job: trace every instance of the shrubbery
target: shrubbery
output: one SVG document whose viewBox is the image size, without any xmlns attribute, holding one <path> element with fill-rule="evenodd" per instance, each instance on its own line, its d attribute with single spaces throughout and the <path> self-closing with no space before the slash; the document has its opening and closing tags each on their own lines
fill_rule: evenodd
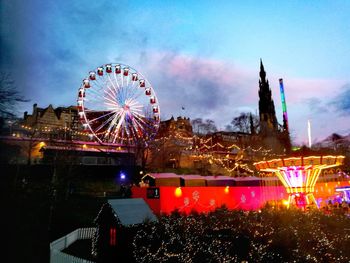
<svg viewBox="0 0 350 263">
<path fill-rule="evenodd" d="M 245 212 L 241 211 L 228 211 L 225 207 L 208 214 L 198 214 L 194 213 L 188 216 L 183 215 L 177 212 L 169 216 L 160 217 L 160 223 L 146 224 L 136 234 L 133 243 L 135 262 L 239 262 L 243 261 L 254 262 L 350 262 L 350 251 L 346 248 L 350 248 L 350 219 L 343 215 L 327 215 L 317 210 L 305 213 L 299 210 L 289 209 L 278 210 L 264 209 L 260 211 Z"/>
</svg>

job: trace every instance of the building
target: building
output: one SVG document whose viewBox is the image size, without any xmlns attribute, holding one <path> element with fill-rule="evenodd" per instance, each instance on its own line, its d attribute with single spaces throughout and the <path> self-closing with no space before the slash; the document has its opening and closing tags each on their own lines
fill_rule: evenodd
<svg viewBox="0 0 350 263">
<path fill-rule="evenodd" d="M 179 116 L 175 119 L 176 118 L 172 117 L 168 120 L 164 121 L 161 122 L 160 125 L 158 133 L 158 137 L 168 136 L 172 135 L 174 136 L 176 135 L 184 137 L 192 137 L 193 135 L 192 127 L 191 122 L 189 118 Z"/>
<path fill-rule="evenodd" d="M 75 106 L 53 108 L 51 104 L 45 108 L 41 108 L 37 107 L 37 103 L 33 105 L 33 110 L 32 114 L 28 114 L 28 112 L 24 112 L 23 124 L 30 127 L 34 127 L 38 129 L 51 129 L 72 128 L 78 128 L 78 122 L 77 124 L 78 116 L 77 107 Z"/>
<path fill-rule="evenodd" d="M 268 79 L 266 77 L 266 73 L 261 59 L 260 61 L 260 71 L 259 76 L 260 74 L 259 85 L 259 106 L 260 128 L 260 134 L 264 135 L 276 133 L 278 130 L 278 124 L 276 116 L 274 102 L 272 98 L 272 93 L 270 88 Z"/>
<path fill-rule="evenodd" d="M 270 88 L 268 79 L 266 77 L 266 73 L 261 59 L 260 61 L 260 66 L 259 93 L 259 107 L 260 129 L 259 134 L 265 147 L 272 148 L 273 152 L 282 153 L 289 152 L 291 148 L 291 144 L 288 129 L 286 129 L 281 125 L 277 121 L 274 102 L 272 98 L 272 93 Z"/>
<path fill-rule="evenodd" d="M 150 158 L 148 160 L 148 166 L 152 168 L 175 168 L 191 166 L 190 164 L 185 164 L 184 157 L 187 161 L 187 155 L 186 150 L 192 147 L 194 138 L 193 137 L 192 127 L 191 122 L 189 118 L 179 116 L 175 119 L 176 118 L 172 117 L 168 120 L 161 122 L 157 136 L 154 141 L 149 145 L 151 145 L 149 154 Z"/>
<path fill-rule="evenodd" d="M 24 112 L 23 120 L 20 123 L 22 130 L 22 135 L 32 137 L 37 137 L 68 140 L 76 139 L 89 140 L 86 134 L 83 133 L 82 126 L 80 124 L 77 107 L 75 106 L 64 107 L 60 107 L 54 108 L 51 104 L 45 108 L 41 108 L 34 104 L 32 114 L 28 114 L 28 112 Z"/>
</svg>

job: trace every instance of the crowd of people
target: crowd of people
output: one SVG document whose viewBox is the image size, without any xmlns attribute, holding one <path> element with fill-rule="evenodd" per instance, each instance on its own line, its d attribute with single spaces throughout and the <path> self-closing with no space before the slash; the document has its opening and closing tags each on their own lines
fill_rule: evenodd
<svg viewBox="0 0 350 263">
<path fill-rule="evenodd" d="M 307 211 L 291 208 L 277 208 L 268 207 L 258 211 L 230 211 L 223 207 L 205 215 L 194 212 L 190 215 L 186 215 L 176 212 L 168 216 L 162 216 L 158 223 L 145 223 L 137 232 L 133 241 L 133 250 L 135 262 L 265 262 L 350 262 L 350 252 L 348 248 L 350 244 L 350 218 L 342 213 L 326 213 L 321 209 L 311 209 Z M 339 208 L 331 207 L 332 211 Z"/>
</svg>

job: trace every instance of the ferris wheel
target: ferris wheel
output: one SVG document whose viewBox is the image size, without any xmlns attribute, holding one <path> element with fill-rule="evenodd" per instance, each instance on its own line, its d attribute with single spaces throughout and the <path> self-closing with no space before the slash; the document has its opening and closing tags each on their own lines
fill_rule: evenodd
<svg viewBox="0 0 350 263">
<path fill-rule="evenodd" d="M 80 88 L 79 88 L 77 101 L 79 117 L 85 132 L 88 132 L 91 137 L 96 139 L 99 143 L 106 143 L 130 145 L 151 140 L 155 135 L 159 127 L 160 119 L 160 110 L 158 101 L 155 91 L 147 79 L 140 73 L 129 66 L 122 64 L 106 64 L 89 73 L 89 75 L 84 79 Z"/>
</svg>

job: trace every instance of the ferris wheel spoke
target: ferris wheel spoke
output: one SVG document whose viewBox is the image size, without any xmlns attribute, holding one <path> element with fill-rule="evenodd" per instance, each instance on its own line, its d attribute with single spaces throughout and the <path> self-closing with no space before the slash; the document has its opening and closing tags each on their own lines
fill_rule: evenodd
<svg viewBox="0 0 350 263">
<path fill-rule="evenodd" d="M 126 86 L 124 87 L 123 88 L 121 94 L 121 96 L 122 100 L 126 101 L 129 97 L 128 92 L 130 89 L 130 87 Z"/>
<path fill-rule="evenodd" d="M 86 93 L 87 99 L 84 100 L 89 102 L 93 101 L 100 102 L 102 99 L 103 101 L 103 96 L 101 92 L 98 92 L 93 89 L 86 91 Z M 91 96 L 92 95 L 94 96 Z"/>
<path fill-rule="evenodd" d="M 141 110 L 143 107 L 139 102 L 133 99 L 129 99 L 131 100 L 128 100 L 128 103 L 132 109 L 134 109 L 138 111 L 142 111 Z"/>
<path fill-rule="evenodd" d="M 125 143 L 126 140 L 127 142 L 127 138 L 128 136 L 126 131 L 126 127 L 122 127 L 120 131 L 120 133 L 118 137 L 115 139 L 118 139 L 121 143 Z"/>
<path fill-rule="evenodd" d="M 113 82 L 112 81 L 111 77 L 108 74 L 109 83 L 106 84 L 107 88 L 105 91 L 105 93 L 107 93 L 111 94 L 111 97 L 114 98 L 116 97 L 118 91 L 116 89 Z M 111 88 L 111 84 L 110 86 L 111 83 L 113 88 Z"/>
<path fill-rule="evenodd" d="M 121 120 L 123 119 L 124 112 L 122 111 L 118 111 L 115 115 L 109 126 L 107 130 L 109 131 L 107 132 L 113 132 L 113 128 L 118 126 L 122 124 Z M 115 124 L 118 123 L 117 125 Z"/>
<path fill-rule="evenodd" d="M 109 123 L 111 123 L 114 118 L 117 113 L 118 115 L 118 112 L 115 113 L 115 114 L 111 116 L 104 122 L 94 131 L 97 132 L 99 131 Z"/>
<path fill-rule="evenodd" d="M 143 113 L 142 115 L 142 112 L 138 112 L 134 111 L 133 114 L 133 116 L 138 118 L 141 119 L 145 119 L 146 118 Z"/>
<path fill-rule="evenodd" d="M 109 96 L 110 98 L 115 99 L 116 95 L 116 93 L 109 87 L 108 86 L 106 90 L 104 90 L 104 94 Z"/>
<path fill-rule="evenodd" d="M 83 123 L 87 124 L 95 138 L 100 142 L 107 142 L 112 143 L 119 142 L 123 144 L 134 144 L 142 138 L 152 138 L 159 126 L 159 108 L 156 116 L 153 112 L 153 106 L 159 106 L 154 90 L 144 76 L 129 66 L 121 64 L 106 64 L 89 73 L 88 80 L 84 79 L 83 86 L 79 88 L 78 106 L 82 108 L 84 119 Z M 149 94 L 145 92 L 146 87 L 151 90 L 151 95 L 154 96 L 156 104 L 150 100 Z M 83 87 L 84 96 L 82 98 L 81 91 Z"/>
<path fill-rule="evenodd" d="M 108 113 L 100 116 L 94 119 L 90 120 L 88 120 L 88 123 L 93 123 L 95 121 L 107 116 L 111 114 L 114 114 L 115 112 L 116 111 L 112 111 Z"/>
<path fill-rule="evenodd" d="M 133 120 L 132 119 L 134 129 L 138 132 L 137 133 L 138 135 L 140 131 L 142 133 L 144 130 L 142 126 L 136 119 L 135 117 Z"/>
<path fill-rule="evenodd" d="M 135 132 L 134 128 L 131 128 L 130 131 L 131 136 L 130 136 L 132 141 L 133 138 L 138 138 L 137 134 L 135 134 Z"/>
<path fill-rule="evenodd" d="M 141 118 L 145 118 L 145 115 L 143 114 L 141 109 L 133 108 L 132 110 L 132 114 L 135 116 L 137 116 Z"/>
<path fill-rule="evenodd" d="M 107 137 L 107 135 L 110 139 L 113 134 L 113 132 L 114 132 L 116 137 L 117 133 L 117 132 L 113 131 L 113 127 L 114 127 L 118 120 L 119 116 L 120 113 L 116 114 L 111 122 L 110 121 L 109 127 L 108 127 L 104 136 L 105 140 Z"/>
<path fill-rule="evenodd" d="M 117 76 L 119 76 L 115 73 L 114 72 L 113 76 L 116 84 L 118 88 L 119 91 L 120 87 L 119 82 Z"/>
<path fill-rule="evenodd" d="M 124 76 L 122 72 L 120 76 L 121 80 L 121 86 L 124 87 Z"/>
<path fill-rule="evenodd" d="M 104 91 L 104 95 L 107 95 L 111 100 L 116 101 L 117 95 L 118 94 L 116 94 L 112 91 L 108 92 L 110 91 L 106 90 Z"/>
<path fill-rule="evenodd" d="M 114 129 L 114 133 L 115 133 L 113 140 L 113 144 L 114 143 L 119 133 L 120 129 L 121 128 L 124 121 L 125 116 L 125 112 L 123 112 L 120 117 L 118 122 Z"/>
<path fill-rule="evenodd" d="M 137 88 L 139 87 L 137 87 L 133 89 L 131 94 L 131 92 L 130 91 L 130 95 L 129 97 L 134 100 L 137 100 L 142 94 L 143 96 L 143 90 L 139 89 Z"/>
<path fill-rule="evenodd" d="M 99 89 L 103 89 L 104 85 L 105 84 L 101 82 L 103 82 L 103 79 L 98 78 L 92 82 L 95 84 L 98 88 L 99 86 Z"/>
<path fill-rule="evenodd" d="M 85 90 L 85 92 L 87 96 L 91 93 L 95 96 L 92 97 L 96 99 L 99 99 L 97 98 L 102 96 L 101 94 L 102 92 L 97 90 L 93 85 L 92 87 L 87 90 Z M 91 97 L 90 95 L 89 97 Z"/>
<path fill-rule="evenodd" d="M 130 90 L 128 94 L 128 97 L 131 99 L 135 100 L 141 95 L 136 89 L 134 90 Z"/>
<path fill-rule="evenodd" d="M 97 92 L 101 92 L 103 91 L 106 84 L 103 78 L 99 79 L 101 78 L 99 78 L 95 80 L 94 83 L 95 87 L 96 87 L 94 91 Z"/>
<path fill-rule="evenodd" d="M 126 86 L 129 86 L 129 82 L 130 78 L 129 77 L 129 73 L 126 77 L 125 75 L 126 81 Z"/>
<path fill-rule="evenodd" d="M 103 98 L 108 101 L 110 105 L 113 105 L 115 107 L 120 108 L 120 104 L 119 106 L 118 103 L 114 100 L 106 96 Z M 107 104 L 106 101 L 105 104 Z"/>
<path fill-rule="evenodd" d="M 118 89 L 115 85 L 111 77 L 110 78 L 110 74 L 108 75 L 109 81 L 112 85 L 113 87 L 113 91 L 115 97 L 118 91 Z M 114 76 L 116 75 L 114 74 L 113 74 Z"/>
<path fill-rule="evenodd" d="M 126 136 L 126 141 L 130 142 L 129 141 L 131 140 L 131 136 L 132 136 L 130 133 L 130 131 L 128 127 L 125 128 Z"/>
<path fill-rule="evenodd" d="M 146 122 L 142 119 L 144 118 L 139 118 L 141 117 L 135 114 L 134 118 L 135 116 L 135 121 L 137 121 L 139 123 L 146 124 Z"/>
<path fill-rule="evenodd" d="M 106 92 L 104 91 L 108 90 L 112 90 L 110 88 L 109 82 L 109 80 L 106 76 L 106 75 L 110 76 L 108 75 L 112 73 L 105 73 L 105 74 L 101 76 L 101 81 L 97 82 L 99 83 L 100 90 L 99 88 L 100 93 L 102 91 Z"/>
</svg>

